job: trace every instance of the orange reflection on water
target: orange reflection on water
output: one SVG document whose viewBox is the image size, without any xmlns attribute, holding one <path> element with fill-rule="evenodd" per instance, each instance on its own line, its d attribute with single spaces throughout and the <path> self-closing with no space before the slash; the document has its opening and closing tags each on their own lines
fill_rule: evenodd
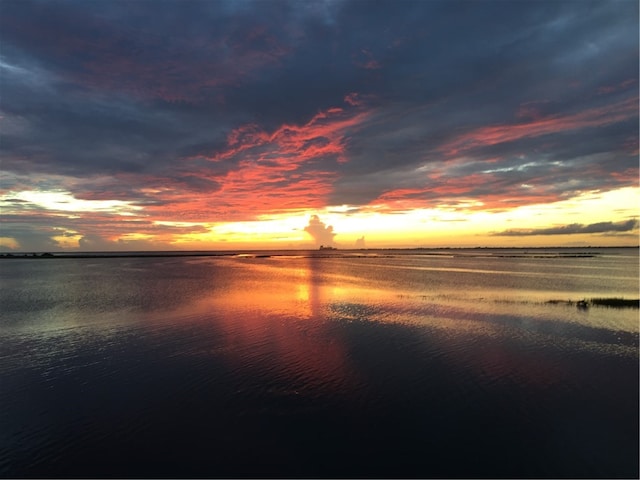
<svg viewBox="0 0 640 480">
<path fill-rule="evenodd" d="M 228 279 L 230 283 L 223 293 L 217 292 L 189 307 L 192 315 L 200 316 L 214 327 L 225 346 L 226 358 L 240 367 L 249 365 L 253 368 L 267 372 L 269 376 L 300 379 L 300 385 L 317 385 L 326 388 L 332 384 L 343 392 L 345 384 L 356 385 L 345 346 L 336 332 L 335 324 L 329 321 L 324 309 L 327 304 L 326 294 L 331 290 L 322 274 L 318 259 L 308 258 L 305 264 L 288 265 L 280 261 L 265 264 L 254 259 L 241 260 L 241 274 L 232 276 Z"/>
</svg>

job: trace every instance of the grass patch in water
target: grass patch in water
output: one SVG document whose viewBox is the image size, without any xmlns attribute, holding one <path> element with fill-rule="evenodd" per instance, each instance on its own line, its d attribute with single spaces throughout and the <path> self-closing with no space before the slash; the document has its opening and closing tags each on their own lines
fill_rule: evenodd
<svg viewBox="0 0 640 480">
<path fill-rule="evenodd" d="M 640 299 L 609 298 L 593 298 L 589 300 L 590 305 L 604 306 L 616 308 L 639 308 L 640 304 Z"/>
<path fill-rule="evenodd" d="M 607 297 L 605 298 L 595 298 L 579 300 L 580 301 L 554 299 L 546 301 L 547 304 L 566 305 L 575 305 L 579 308 L 584 309 L 594 306 L 601 306 L 613 308 L 639 308 L 640 304 L 640 299 L 627 299 L 615 297 Z"/>
</svg>

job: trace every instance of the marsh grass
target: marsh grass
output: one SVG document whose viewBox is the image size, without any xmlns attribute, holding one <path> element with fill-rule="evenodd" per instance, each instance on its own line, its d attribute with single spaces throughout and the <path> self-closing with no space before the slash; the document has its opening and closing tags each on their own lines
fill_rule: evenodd
<svg viewBox="0 0 640 480">
<path fill-rule="evenodd" d="M 508 298 L 488 299 L 484 297 L 479 297 L 472 300 L 476 302 L 492 302 L 502 304 L 541 304 L 573 306 L 583 309 L 596 306 L 600 307 L 619 308 L 640 308 L 640 299 L 627 299 L 619 297 L 602 297 L 578 300 L 564 299 L 551 299 L 544 301 L 527 300 Z M 402 294 L 398 293 L 395 298 L 407 299 L 418 298 L 425 301 L 444 300 L 455 300 L 460 298 L 453 295 L 420 295 Z"/>
<path fill-rule="evenodd" d="M 593 298 L 588 301 L 592 305 L 603 306 L 615 308 L 639 308 L 640 304 L 640 299 L 609 298 Z"/>
<path fill-rule="evenodd" d="M 640 304 L 640 299 L 627 299 L 615 297 L 607 297 L 605 298 L 594 298 L 577 301 L 552 299 L 547 301 L 546 303 L 551 304 L 575 305 L 581 308 L 587 308 L 591 306 L 602 306 L 612 308 L 639 308 Z"/>
</svg>

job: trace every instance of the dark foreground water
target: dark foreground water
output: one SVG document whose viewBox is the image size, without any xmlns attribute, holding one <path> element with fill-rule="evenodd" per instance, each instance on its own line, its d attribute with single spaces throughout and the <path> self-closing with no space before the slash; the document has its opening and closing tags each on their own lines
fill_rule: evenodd
<svg viewBox="0 0 640 480">
<path fill-rule="evenodd" d="M 637 478 L 639 457 L 638 310 L 595 307 L 584 310 L 571 303 L 586 297 L 638 297 L 638 254 L 632 249 L 564 250 L 480 250 L 358 253 L 274 252 L 271 256 L 9 259 L 0 260 L 0 474 L 4 477 L 492 477 L 564 477 Z"/>
</svg>

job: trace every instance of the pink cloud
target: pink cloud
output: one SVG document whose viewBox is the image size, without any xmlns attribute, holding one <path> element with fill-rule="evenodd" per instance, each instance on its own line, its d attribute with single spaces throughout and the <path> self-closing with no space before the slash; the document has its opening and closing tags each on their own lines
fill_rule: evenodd
<svg viewBox="0 0 640 480">
<path fill-rule="evenodd" d="M 481 127 L 459 136 L 453 140 L 443 145 L 440 149 L 446 156 L 455 156 L 471 149 L 514 141 L 519 139 L 536 137 L 548 134 L 570 131 L 584 128 L 610 125 L 638 115 L 638 96 L 602 107 L 594 108 L 570 115 L 555 115 L 537 118 L 525 123 L 500 125 Z"/>
<path fill-rule="evenodd" d="M 332 107 L 319 112 L 303 125 L 285 124 L 269 133 L 253 123 L 240 126 L 228 134 L 226 148 L 207 158 L 212 162 L 233 162 L 234 167 L 222 176 L 214 176 L 203 170 L 198 174 L 200 179 L 218 183 L 220 188 L 203 194 L 192 192 L 184 188 L 167 188 L 154 194 L 154 198 L 159 200 L 158 205 L 147 205 L 144 212 L 155 218 L 180 218 L 202 221 L 233 220 L 246 220 L 265 213 L 281 213 L 293 210 L 324 207 L 337 177 L 336 165 L 347 161 L 346 144 L 350 130 L 359 126 L 369 115 L 368 111 L 351 106 L 347 108 Z M 161 183 L 166 187 L 171 187 L 171 181 Z"/>
<path fill-rule="evenodd" d="M 598 95 L 605 95 L 625 90 L 637 83 L 637 79 L 631 78 L 617 84 L 604 86 L 600 87 L 597 91 Z"/>
<path fill-rule="evenodd" d="M 374 70 L 379 69 L 383 66 L 375 59 L 371 51 L 367 49 L 361 49 L 360 53 L 354 56 L 355 58 L 354 62 L 356 66 L 369 70 Z"/>
<path fill-rule="evenodd" d="M 266 161 L 279 164 L 283 168 L 288 170 L 314 159 L 328 155 L 336 155 L 338 162 L 346 162 L 345 151 L 345 135 L 349 129 L 360 124 L 369 116 L 369 112 L 356 109 L 346 111 L 341 108 L 334 107 L 318 113 L 304 125 L 294 125 L 286 124 L 281 126 L 272 133 L 267 132 L 254 124 L 243 125 L 230 132 L 227 138 L 227 149 L 208 158 L 212 161 L 221 161 L 232 158 L 237 158 L 242 152 L 244 160 L 249 160 L 255 163 Z"/>
</svg>

